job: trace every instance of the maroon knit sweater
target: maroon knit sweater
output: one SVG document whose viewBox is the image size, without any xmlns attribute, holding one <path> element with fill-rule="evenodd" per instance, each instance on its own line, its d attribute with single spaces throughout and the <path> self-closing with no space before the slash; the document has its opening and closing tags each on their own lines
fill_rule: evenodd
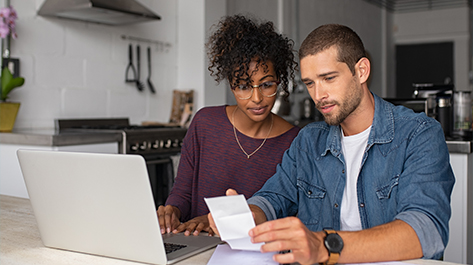
<svg viewBox="0 0 473 265">
<path fill-rule="evenodd" d="M 195 217 L 207 214 L 209 211 L 203 199 L 205 197 L 223 196 L 228 188 L 234 189 L 240 194 L 244 194 L 247 199 L 260 189 L 269 177 L 275 173 L 277 164 L 281 162 L 284 151 L 289 148 L 292 141 L 297 135 L 300 129 L 299 127 L 294 127 L 282 135 L 272 138 L 268 138 L 262 148 L 248 159 L 237 144 L 232 125 L 227 117 L 224 106 L 204 107 L 197 112 L 184 139 L 179 167 L 173 188 L 165 204 L 178 207 L 181 212 L 181 221 L 185 222 Z M 246 136 L 237 131 L 238 138 L 245 151 L 250 154 L 261 145 L 263 139 L 254 139 Z"/>
</svg>

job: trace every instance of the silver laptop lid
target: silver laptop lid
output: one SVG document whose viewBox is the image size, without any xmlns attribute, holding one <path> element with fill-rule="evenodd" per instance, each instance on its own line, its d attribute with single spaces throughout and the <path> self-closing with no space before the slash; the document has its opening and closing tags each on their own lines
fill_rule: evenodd
<svg viewBox="0 0 473 265">
<path fill-rule="evenodd" d="M 101 154 L 48 151 L 19 150 L 17 153 L 27 189 L 43 242 L 46 246 L 51 247 L 148 263 L 163 264 L 167 261 L 157 218 L 145 162 L 141 156 L 135 155 Z"/>
</svg>

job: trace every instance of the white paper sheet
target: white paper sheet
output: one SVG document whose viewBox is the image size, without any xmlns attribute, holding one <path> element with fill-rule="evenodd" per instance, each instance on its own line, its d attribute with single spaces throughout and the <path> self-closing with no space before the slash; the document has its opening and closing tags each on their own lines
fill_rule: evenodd
<svg viewBox="0 0 473 265">
<path fill-rule="evenodd" d="M 210 259 L 207 265 L 223 265 L 221 264 L 230 265 L 255 264 L 262 265 L 278 265 L 279 263 L 275 262 L 272 258 L 275 253 L 264 253 L 252 251 L 238 250 L 232 250 L 229 245 L 225 244 L 221 244 L 223 245 L 218 245 L 216 249 Z"/>
<path fill-rule="evenodd" d="M 205 201 L 212 215 L 220 235 L 220 238 L 228 243 L 232 249 L 259 251 L 263 243 L 256 244 L 252 243 L 248 234 L 249 230 L 255 226 L 254 219 L 247 203 L 243 195 L 236 195 L 232 196 L 225 196 L 210 198 L 204 198 Z"/>
<path fill-rule="evenodd" d="M 238 250 L 233 250 L 226 244 L 222 244 L 217 246 L 217 247 L 207 264 L 208 265 L 223 265 L 221 264 L 230 265 L 255 264 L 262 265 L 279 265 L 279 263 L 273 260 L 273 255 L 277 253 L 273 252 L 269 253 L 264 253 L 252 251 Z M 384 262 L 364 263 L 360 263 L 348 264 L 351 265 L 416 265 L 412 263 L 397 261 L 391 262 Z"/>
</svg>

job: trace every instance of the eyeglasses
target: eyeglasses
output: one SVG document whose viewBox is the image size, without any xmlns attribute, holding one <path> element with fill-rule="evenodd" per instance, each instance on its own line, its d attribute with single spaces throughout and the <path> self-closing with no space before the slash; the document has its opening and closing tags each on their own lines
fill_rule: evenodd
<svg viewBox="0 0 473 265">
<path fill-rule="evenodd" d="M 276 95 L 277 94 L 278 86 L 280 83 L 280 81 L 267 81 L 257 85 L 242 84 L 231 87 L 235 94 L 239 99 L 249 99 L 252 97 L 254 88 L 258 88 L 261 94 L 266 97 L 271 97 Z"/>
</svg>

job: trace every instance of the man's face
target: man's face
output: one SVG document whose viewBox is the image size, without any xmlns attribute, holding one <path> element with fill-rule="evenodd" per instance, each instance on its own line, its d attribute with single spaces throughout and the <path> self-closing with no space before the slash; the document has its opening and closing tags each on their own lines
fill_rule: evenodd
<svg viewBox="0 0 473 265">
<path fill-rule="evenodd" d="M 327 124 L 332 125 L 339 125 L 352 113 L 356 110 L 360 103 L 363 95 L 361 85 L 357 76 L 352 74 L 348 66 L 344 63 L 337 61 L 337 50 L 334 46 L 315 55 L 310 55 L 303 58 L 300 63 L 302 80 L 306 86 L 310 95 L 314 101 L 318 110 L 322 113 Z"/>
</svg>

